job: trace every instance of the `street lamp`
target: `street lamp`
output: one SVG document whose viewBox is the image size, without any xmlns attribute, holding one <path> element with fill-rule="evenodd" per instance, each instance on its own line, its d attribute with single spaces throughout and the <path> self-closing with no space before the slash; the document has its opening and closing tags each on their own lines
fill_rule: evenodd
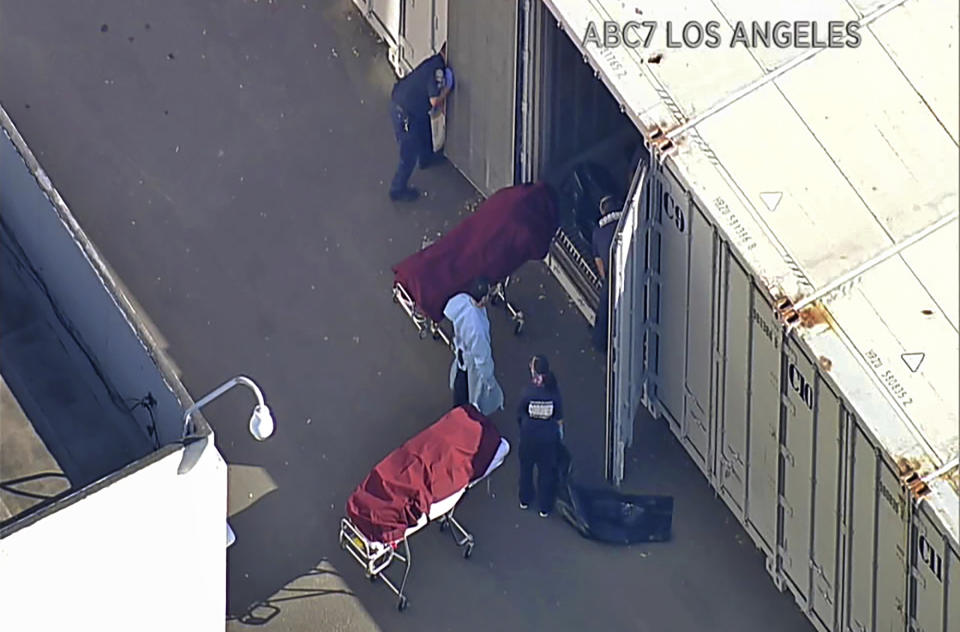
<svg viewBox="0 0 960 632">
<path fill-rule="evenodd" d="M 250 434 L 259 441 L 264 441 L 272 435 L 275 429 L 275 423 L 271 412 L 265 401 L 262 391 L 250 378 L 243 376 L 237 376 L 226 382 L 194 404 L 185 412 L 183 425 L 182 440 L 185 446 L 183 455 L 177 474 L 184 474 L 190 471 L 199 459 L 207 443 L 207 437 L 196 437 L 192 435 L 190 424 L 192 415 L 201 408 L 237 385 L 244 385 L 253 392 L 258 402 L 251 414 L 248 426 Z M 227 521 L 226 526 L 226 547 L 230 547 L 236 540 L 236 536 Z"/>
<path fill-rule="evenodd" d="M 240 385 L 248 387 L 254 394 L 258 401 L 251 414 L 249 422 L 249 432 L 255 439 L 262 441 L 268 438 L 274 433 L 275 425 L 271 411 L 266 404 L 261 390 L 250 378 L 243 376 L 238 376 L 226 382 L 194 404 L 185 412 L 184 419 L 183 437 L 187 438 L 189 434 L 191 416 L 198 410 L 235 386 Z"/>
<path fill-rule="evenodd" d="M 275 429 L 274 419 L 260 389 L 250 378 L 243 376 L 237 376 L 226 382 L 187 409 L 184 415 L 182 441 L 185 447 L 181 462 L 178 468 L 178 474 L 186 474 L 192 469 L 199 459 L 207 443 L 207 437 L 199 437 L 193 434 L 190 423 L 192 415 L 201 408 L 237 385 L 243 385 L 250 389 L 256 397 L 258 402 L 251 414 L 249 421 L 249 431 L 252 436 L 259 441 L 265 440 L 271 436 Z"/>
</svg>

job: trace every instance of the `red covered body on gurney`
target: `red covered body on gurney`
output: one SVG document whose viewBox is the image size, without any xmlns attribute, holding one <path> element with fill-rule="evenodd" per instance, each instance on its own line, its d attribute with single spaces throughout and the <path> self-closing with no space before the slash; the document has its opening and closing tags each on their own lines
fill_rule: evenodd
<svg viewBox="0 0 960 632">
<path fill-rule="evenodd" d="M 403 286 L 420 310 L 436 323 L 444 319 L 443 310 L 448 300 L 466 289 L 473 279 L 482 276 L 494 283 L 504 279 L 529 260 L 545 258 L 558 226 L 558 211 L 553 192 L 547 183 L 541 183 L 512 186 L 502 189 L 480 204 L 476 211 L 432 245 L 412 255 L 393 267 L 395 282 Z"/>
<path fill-rule="evenodd" d="M 346 508 L 349 519 L 364 536 L 375 542 L 392 543 L 403 539 L 407 530 L 422 522 L 433 504 L 452 496 L 486 474 L 501 446 L 501 436 L 496 426 L 470 405 L 454 409 L 402 445 L 377 464 L 349 498 Z"/>
</svg>

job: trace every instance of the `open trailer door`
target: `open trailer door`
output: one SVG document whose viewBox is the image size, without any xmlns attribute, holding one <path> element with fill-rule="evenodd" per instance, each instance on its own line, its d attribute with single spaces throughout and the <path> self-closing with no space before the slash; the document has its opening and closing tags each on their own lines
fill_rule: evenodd
<svg viewBox="0 0 960 632">
<path fill-rule="evenodd" d="M 635 173 L 611 248 L 609 302 L 605 473 L 608 480 L 618 485 L 624 477 L 624 450 L 632 444 L 634 419 L 645 401 L 649 368 L 656 361 L 657 343 L 656 335 L 649 327 L 651 312 L 657 306 L 656 284 L 650 282 L 647 265 L 653 244 L 648 230 L 650 206 L 647 163 L 641 160 Z"/>
<path fill-rule="evenodd" d="M 449 159 L 482 194 L 488 196 L 501 188 L 514 184 L 514 166 L 518 6 L 516 0 L 449 0 L 447 19 L 448 59 L 456 74 L 456 87 L 448 103 L 445 154 Z"/>
</svg>

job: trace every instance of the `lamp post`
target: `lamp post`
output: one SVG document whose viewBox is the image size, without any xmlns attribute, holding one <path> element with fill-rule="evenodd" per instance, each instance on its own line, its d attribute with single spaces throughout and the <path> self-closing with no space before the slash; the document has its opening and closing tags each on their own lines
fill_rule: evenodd
<svg viewBox="0 0 960 632">
<path fill-rule="evenodd" d="M 226 382 L 194 404 L 185 413 L 184 418 L 183 437 L 187 439 L 190 435 L 190 419 L 195 412 L 237 385 L 247 386 L 254 394 L 258 401 L 251 414 L 249 422 L 249 432 L 255 439 L 262 441 L 270 437 L 274 432 L 275 424 L 270 410 L 259 387 L 250 378 L 243 376 L 237 376 Z"/>
<path fill-rule="evenodd" d="M 178 474 L 186 474 L 195 465 L 207 443 L 207 437 L 195 437 L 190 426 L 191 418 L 199 409 L 238 385 L 245 386 L 253 392 L 258 402 L 252 411 L 249 421 L 248 428 L 251 435 L 259 441 L 264 441 L 274 433 L 275 423 L 271 412 L 265 401 L 262 391 L 253 380 L 245 376 L 237 376 L 226 382 L 192 405 L 184 414 L 182 440 L 185 446 L 184 455 L 178 469 Z M 226 547 L 230 546 L 235 542 L 236 536 L 227 521 Z"/>
</svg>

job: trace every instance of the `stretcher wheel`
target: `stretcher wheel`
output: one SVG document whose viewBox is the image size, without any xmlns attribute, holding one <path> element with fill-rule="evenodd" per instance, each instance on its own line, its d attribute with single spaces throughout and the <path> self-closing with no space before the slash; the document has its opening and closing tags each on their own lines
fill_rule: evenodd
<svg viewBox="0 0 960 632">
<path fill-rule="evenodd" d="M 427 332 L 426 328 L 421 328 L 418 333 L 420 339 L 422 340 L 426 338 L 428 332 Z"/>
<path fill-rule="evenodd" d="M 397 606 L 398 607 L 398 611 L 402 612 L 406 610 L 408 603 L 408 599 L 404 596 L 400 596 Z"/>
<path fill-rule="evenodd" d="M 465 559 L 469 559 L 471 557 L 474 544 L 470 543 L 465 547 L 464 551 L 463 556 Z"/>
<path fill-rule="evenodd" d="M 499 295 L 497 294 L 493 294 L 490 298 L 490 304 L 493 306 L 499 306 L 501 303 L 501 299 Z"/>
<path fill-rule="evenodd" d="M 522 317 L 516 321 L 514 329 L 514 335 L 519 336 L 522 332 L 525 323 Z"/>
<path fill-rule="evenodd" d="M 440 340 L 440 335 L 439 331 L 434 331 L 432 335 L 433 340 Z"/>
<path fill-rule="evenodd" d="M 446 531 L 447 524 L 447 520 L 442 520 L 438 523 L 439 527 L 439 530 L 442 532 Z"/>
</svg>

